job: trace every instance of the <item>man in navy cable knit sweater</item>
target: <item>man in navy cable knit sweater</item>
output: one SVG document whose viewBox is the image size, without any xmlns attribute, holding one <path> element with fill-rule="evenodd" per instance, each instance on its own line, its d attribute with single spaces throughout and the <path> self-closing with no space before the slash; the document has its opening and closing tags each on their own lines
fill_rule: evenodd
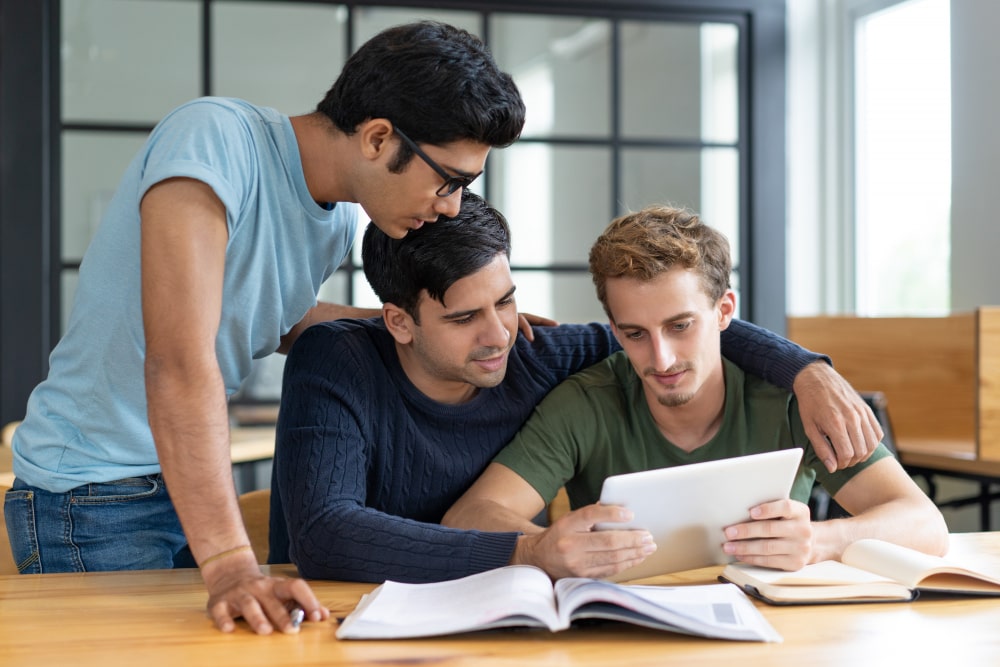
<svg viewBox="0 0 1000 667">
<path fill-rule="evenodd" d="M 479 197 L 465 191 L 460 214 L 393 240 L 372 225 L 365 232 L 362 251 L 366 275 L 383 304 L 383 319 L 334 321 L 313 326 L 300 336 L 286 362 L 272 483 L 271 562 L 294 561 L 303 577 L 376 582 L 387 580 L 422 582 L 451 579 L 508 564 L 519 534 L 458 530 L 439 526 L 441 518 L 518 430 L 540 400 L 560 381 L 620 349 L 606 325 L 592 324 L 534 328 L 534 342 L 517 333 L 518 318 L 509 263 L 510 241 L 506 220 Z M 794 381 L 814 446 L 829 468 L 846 467 L 866 458 L 878 444 L 882 433 L 869 409 L 822 358 L 749 323 L 735 321 L 723 337 L 723 352 L 745 370 L 791 390 Z M 617 550 L 641 549 L 635 531 L 614 531 Z"/>
</svg>

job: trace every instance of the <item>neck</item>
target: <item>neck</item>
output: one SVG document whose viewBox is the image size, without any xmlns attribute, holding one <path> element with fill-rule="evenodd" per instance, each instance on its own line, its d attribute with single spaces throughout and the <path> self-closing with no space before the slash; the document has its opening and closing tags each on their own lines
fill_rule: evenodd
<svg viewBox="0 0 1000 667">
<path fill-rule="evenodd" d="M 317 111 L 310 114 L 291 117 L 290 121 L 296 138 L 306 183 L 311 196 L 318 204 L 343 201 L 355 201 L 348 183 L 349 170 L 344 167 L 351 148 L 349 138 L 337 129 L 327 117 Z"/>
<path fill-rule="evenodd" d="M 694 397 L 683 405 L 675 406 L 664 406 L 644 387 L 645 398 L 653 419 L 663 436 L 677 447 L 687 452 L 691 452 L 707 443 L 717 434 L 722 422 L 725 405 L 725 381 L 721 360 L 717 371 L 712 373 L 697 391 Z"/>
</svg>

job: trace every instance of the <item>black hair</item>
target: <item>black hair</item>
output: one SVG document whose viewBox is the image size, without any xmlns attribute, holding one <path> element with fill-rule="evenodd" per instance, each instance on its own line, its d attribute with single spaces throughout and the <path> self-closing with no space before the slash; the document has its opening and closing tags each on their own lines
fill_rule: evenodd
<svg viewBox="0 0 1000 667">
<path fill-rule="evenodd" d="M 457 281 L 472 274 L 486 266 L 502 253 L 509 258 L 511 249 L 509 226 L 504 216 L 476 194 L 463 189 L 460 212 L 453 218 L 440 216 L 437 221 L 410 231 L 401 239 L 393 239 L 371 222 L 367 227 L 362 240 L 362 256 L 365 275 L 376 294 L 383 303 L 391 303 L 403 309 L 419 324 L 417 308 L 423 289 L 431 297 L 444 305 L 444 293 Z"/>
<path fill-rule="evenodd" d="M 330 118 L 339 130 L 351 136 L 366 119 L 387 118 L 415 142 L 442 145 L 464 139 L 495 147 L 505 147 L 517 140 L 524 125 L 525 105 L 511 76 L 501 70 L 482 41 L 467 31 L 440 22 L 423 21 L 389 28 L 374 36 L 351 55 L 337 79 L 316 110 Z M 413 155 L 406 144 L 400 146 L 392 171 L 401 170 Z"/>
</svg>

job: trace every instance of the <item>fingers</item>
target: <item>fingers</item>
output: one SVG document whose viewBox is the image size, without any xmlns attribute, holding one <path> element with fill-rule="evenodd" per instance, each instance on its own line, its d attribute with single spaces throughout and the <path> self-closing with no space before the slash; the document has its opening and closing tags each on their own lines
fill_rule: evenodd
<svg viewBox="0 0 1000 667">
<path fill-rule="evenodd" d="M 646 530 L 618 529 L 595 530 L 598 525 L 611 525 L 630 520 L 633 514 L 624 508 L 616 506 L 595 504 L 568 513 L 543 532 L 522 538 L 524 561 L 542 568 L 554 578 L 570 576 L 593 577 L 597 578 L 610 576 L 639 563 L 657 549 L 652 537 Z"/>
<path fill-rule="evenodd" d="M 528 341 L 534 341 L 534 333 L 528 318 L 523 314 L 518 313 L 518 328 Z"/>
<path fill-rule="evenodd" d="M 272 633 L 276 628 L 285 633 L 296 633 L 299 629 L 292 621 L 290 610 L 296 606 L 301 607 L 305 613 L 305 618 L 312 621 L 322 621 L 329 618 L 329 610 L 322 606 L 304 580 L 261 576 L 256 578 L 241 580 L 227 590 L 210 596 L 208 607 L 209 614 L 218 629 L 224 632 L 232 632 L 235 628 L 235 620 L 241 617 L 256 634 L 266 635 Z"/>
<path fill-rule="evenodd" d="M 790 500 L 782 500 L 757 506 L 751 509 L 751 516 L 753 520 L 727 527 L 724 532 L 727 541 L 723 544 L 723 551 L 741 561 L 754 565 L 789 570 L 799 569 L 809 562 L 811 557 L 813 536 L 808 507 L 802 503 Z"/>
</svg>

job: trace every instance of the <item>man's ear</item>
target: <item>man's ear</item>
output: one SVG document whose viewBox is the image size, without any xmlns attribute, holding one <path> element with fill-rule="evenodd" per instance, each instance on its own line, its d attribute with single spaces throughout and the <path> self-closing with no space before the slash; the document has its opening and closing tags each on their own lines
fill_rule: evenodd
<svg viewBox="0 0 1000 667">
<path fill-rule="evenodd" d="M 731 289 L 726 291 L 720 299 L 718 304 L 719 322 L 719 331 L 726 330 L 735 315 L 736 309 L 736 299 L 735 292 Z"/>
<path fill-rule="evenodd" d="M 413 327 L 416 326 L 411 316 L 404 310 L 394 304 L 386 303 L 382 307 L 382 315 L 387 329 L 398 344 L 406 345 L 413 341 Z"/>
<path fill-rule="evenodd" d="M 393 127 L 390 121 L 383 118 L 367 119 L 359 125 L 356 135 L 360 143 L 360 149 L 364 157 L 374 160 L 386 154 L 392 148 L 388 140 L 393 135 Z"/>
</svg>

